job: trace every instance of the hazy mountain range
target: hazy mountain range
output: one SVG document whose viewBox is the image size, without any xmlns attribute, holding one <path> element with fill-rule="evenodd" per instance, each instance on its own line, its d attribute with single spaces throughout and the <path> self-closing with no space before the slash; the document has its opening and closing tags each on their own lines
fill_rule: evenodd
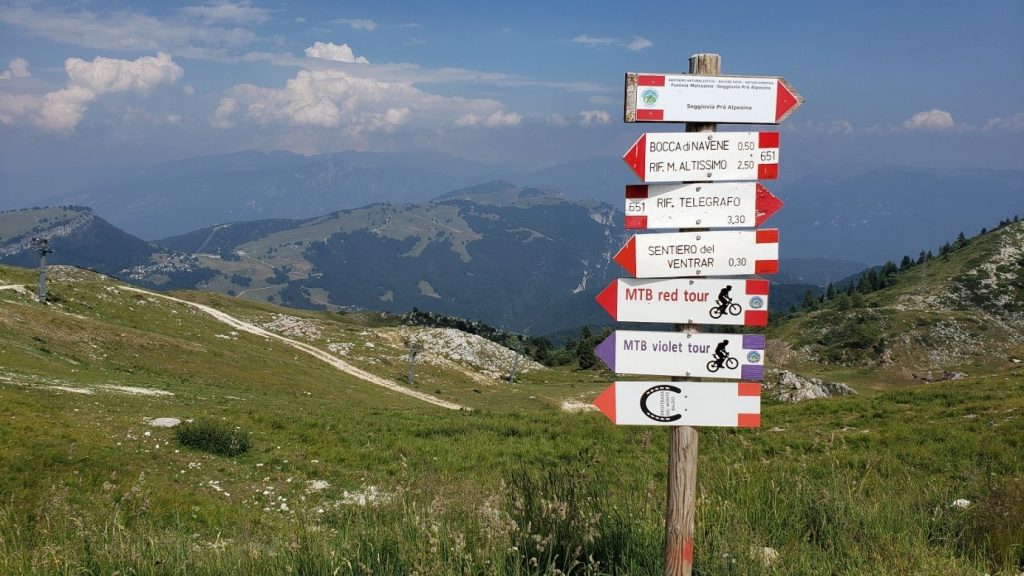
<svg viewBox="0 0 1024 576">
<path fill-rule="evenodd" d="M 380 203 L 308 219 L 273 219 L 219 225 L 148 243 L 116 228 L 87 208 L 73 207 L 15 211 L 0 214 L 0 261 L 32 267 L 38 260 L 29 243 L 32 236 L 48 237 L 54 251 L 48 261 L 87 267 L 140 284 L 160 289 L 193 288 L 305 308 L 355 308 L 406 312 L 414 307 L 483 321 L 512 330 L 541 334 L 582 326 L 609 324 L 612 320 L 594 303 L 594 296 L 624 271 L 610 260 L 628 236 L 621 226 L 623 214 L 609 205 L 592 201 L 571 202 L 548 190 L 496 181 L 440 195 L 435 201 L 418 204 Z M 772 306 L 781 310 L 799 301 L 811 286 L 804 275 L 852 273 L 861 269 L 861 265 L 803 261 L 792 269 L 794 284 L 778 284 L 773 291 Z"/>
<path fill-rule="evenodd" d="M 131 170 L 87 169 L 0 173 L 0 209 L 69 204 L 88 206 L 116 226 L 148 241 L 225 223 L 277 218 L 304 219 L 378 202 L 423 203 L 453 190 L 499 179 L 550 191 L 569 200 L 593 199 L 621 207 L 624 185 L 636 182 L 620 158 L 611 157 L 572 162 L 532 171 L 513 166 L 480 164 L 436 152 L 390 153 L 351 152 L 305 156 L 284 152 L 246 152 L 185 159 Z M 826 171 L 766 184 L 786 205 L 766 225 L 782 229 L 781 251 L 784 258 L 822 258 L 874 265 L 937 246 L 962 231 L 971 234 L 1012 214 L 1024 213 L 1024 170 L 942 170 L 911 168 L 881 168 L 859 171 Z"/>
</svg>

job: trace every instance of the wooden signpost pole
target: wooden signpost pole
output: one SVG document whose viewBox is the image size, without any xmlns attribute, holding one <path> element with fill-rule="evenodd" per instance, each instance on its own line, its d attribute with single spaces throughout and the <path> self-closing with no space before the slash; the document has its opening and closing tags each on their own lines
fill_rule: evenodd
<svg viewBox="0 0 1024 576">
<path fill-rule="evenodd" d="M 697 429 L 687 426 L 669 428 L 668 483 L 665 536 L 665 576 L 690 576 L 692 572 L 693 554 L 693 539 L 696 499 L 696 478 L 698 447 Z M 707 76 L 721 76 L 721 60 L 718 54 L 696 54 L 689 59 L 689 73 Z M 687 125 L 687 132 L 715 132 L 716 124 L 691 123 Z M 676 331 L 687 333 L 700 332 L 700 326 L 692 324 L 676 324 Z M 686 378 L 673 377 L 672 381 L 682 381 Z"/>
</svg>

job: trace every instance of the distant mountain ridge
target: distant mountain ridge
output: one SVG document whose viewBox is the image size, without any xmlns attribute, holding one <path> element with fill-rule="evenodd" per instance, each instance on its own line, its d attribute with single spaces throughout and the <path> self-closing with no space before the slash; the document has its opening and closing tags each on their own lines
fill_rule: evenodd
<svg viewBox="0 0 1024 576">
<path fill-rule="evenodd" d="M 619 157 L 578 160 L 535 170 L 509 165 L 478 163 L 431 151 L 404 153 L 344 152 L 307 156 L 282 151 L 246 152 L 199 157 L 136 168 L 59 170 L 54 172 L 0 173 L 0 207 L 13 208 L 46 205 L 73 204 L 90 206 L 117 227 L 148 240 L 182 235 L 198 229 L 234 222 L 280 219 L 300 220 L 375 203 L 421 203 L 452 198 L 486 181 L 512 190 L 509 181 L 567 201 L 594 200 L 622 208 L 624 186 L 637 181 Z M 764 225 L 781 228 L 781 258 L 821 258 L 874 265 L 938 245 L 961 232 L 972 233 L 1006 215 L 1024 213 L 1024 171 L 882 167 L 871 169 L 834 169 L 764 183 L 786 205 Z"/>
<path fill-rule="evenodd" d="M 30 210 L 11 211 L 0 214 L 0 262 L 19 266 L 34 267 L 38 262 L 38 255 L 32 248 L 30 240 L 34 237 L 47 238 L 52 252 L 46 259 L 52 264 L 70 264 L 95 270 L 111 276 L 123 275 L 123 271 L 141 262 L 147 262 L 161 252 L 160 248 L 124 232 L 98 216 L 89 208 L 77 206 L 69 206 Z"/>
</svg>

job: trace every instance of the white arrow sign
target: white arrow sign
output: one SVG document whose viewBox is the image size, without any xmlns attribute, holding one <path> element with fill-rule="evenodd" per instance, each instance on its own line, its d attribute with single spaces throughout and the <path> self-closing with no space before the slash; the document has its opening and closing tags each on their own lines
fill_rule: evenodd
<svg viewBox="0 0 1024 576">
<path fill-rule="evenodd" d="M 621 381 L 614 383 L 595 399 L 593 404 L 615 423 L 621 425 L 702 426 L 744 427 L 760 427 L 761 386 L 755 382 L 659 382 Z"/>
<path fill-rule="evenodd" d="M 643 182 L 696 182 L 708 180 L 743 180 L 776 179 L 778 175 L 779 147 L 779 132 L 696 132 L 692 133 L 644 133 L 622 158 Z"/>
<path fill-rule="evenodd" d="M 756 274 L 773 274 L 778 272 L 778 245 L 779 237 L 777 228 L 760 230 L 683 232 L 634 235 L 614 257 L 615 261 L 636 278 L 655 278 L 709 276 L 730 276 Z"/>
<path fill-rule="evenodd" d="M 626 73 L 625 122 L 692 122 L 715 123 L 778 124 L 803 103 L 803 99 L 784 79 L 775 77 L 707 76 L 684 74 L 648 74 Z"/>
<path fill-rule="evenodd" d="M 767 189 L 758 182 L 723 182 L 719 183 L 680 184 L 643 184 L 626 186 L 625 215 L 625 225 L 627 229 L 681 228 L 747 228 L 759 226 L 784 204 Z"/>
</svg>

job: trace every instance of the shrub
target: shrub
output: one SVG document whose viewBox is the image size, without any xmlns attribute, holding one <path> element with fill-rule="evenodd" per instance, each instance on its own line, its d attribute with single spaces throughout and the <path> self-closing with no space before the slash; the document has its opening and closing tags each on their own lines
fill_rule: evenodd
<svg viewBox="0 0 1024 576">
<path fill-rule="evenodd" d="M 184 423 L 175 429 L 177 440 L 186 447 L 224 456 L 236 456 L 247 452 L 251 446 L 248 432 L 238 430 L 226 423 L 207 419 L 200 419 L 195 421 Z"/>
</svg>

